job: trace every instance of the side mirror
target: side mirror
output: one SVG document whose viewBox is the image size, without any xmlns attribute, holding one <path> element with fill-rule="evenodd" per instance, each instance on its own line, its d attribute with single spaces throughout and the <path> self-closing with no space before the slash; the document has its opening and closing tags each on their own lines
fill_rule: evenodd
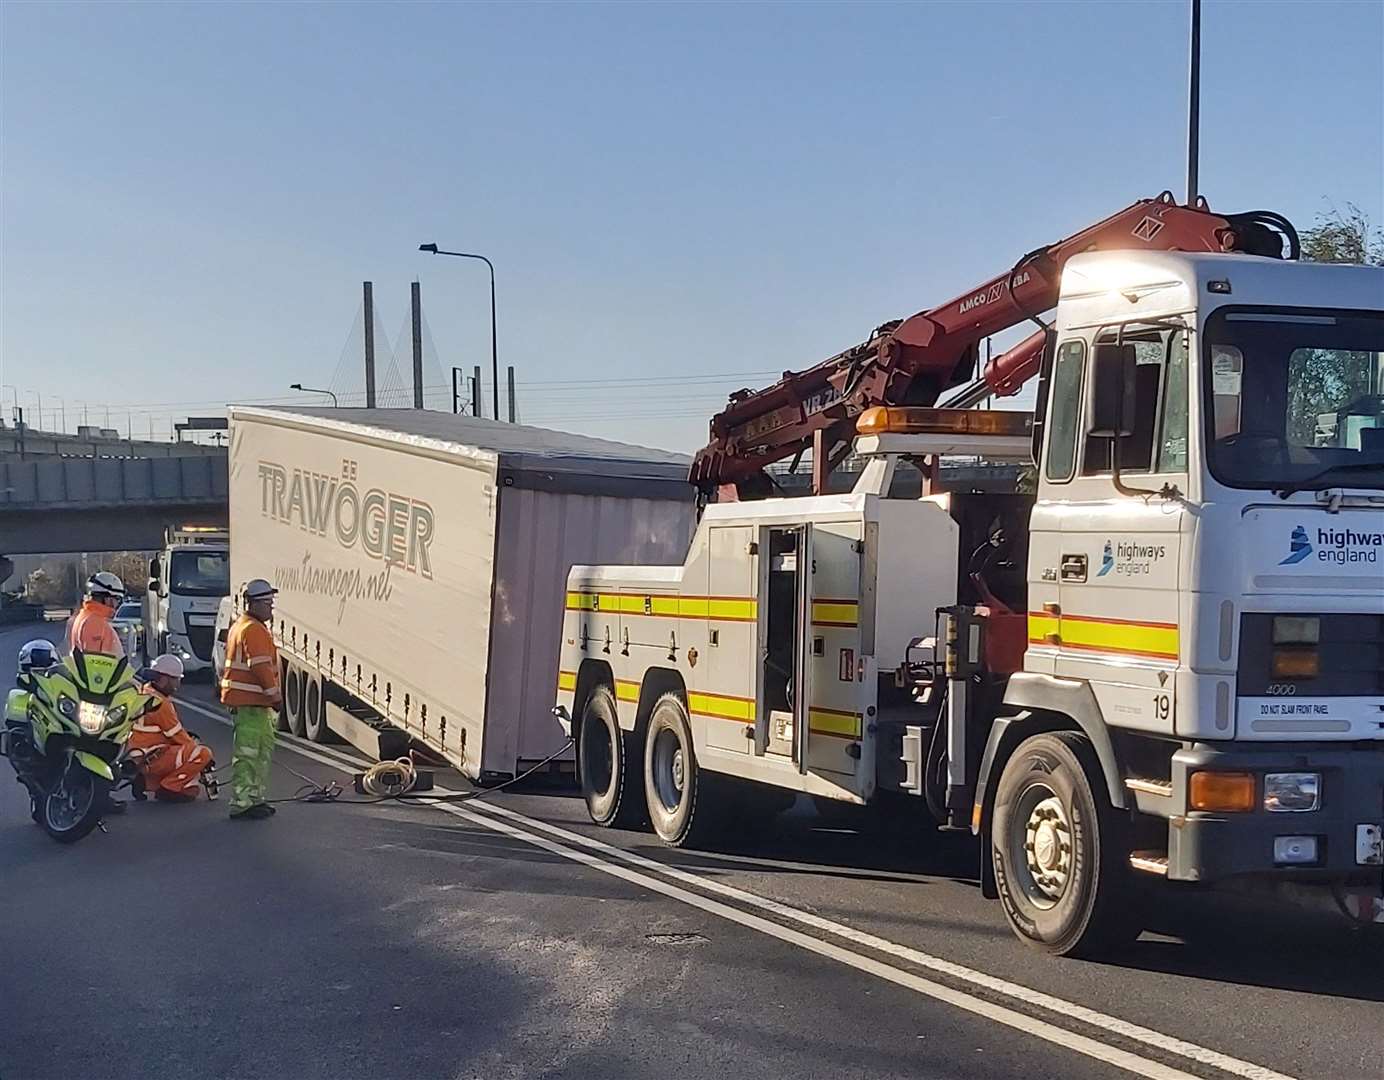
<svg viewBox="0 0 1384 1080">
<path fill-rule="evenodd" d="M 157 592 L 159 585 L 159 560 L 155 558 L 150 560 L 149 567 L 149 591 L 153 592 Z"/>
<path fill-rule="evenodd" d="M 1104 344 L 1095 346 L 1091 369 L 1091 407 L 1088 434 L 1097 437 L 1116 438 L 1133 434 L 1132 408 L 1135 400 L 1135 350 L 1132 344 Z"/>
</svg>

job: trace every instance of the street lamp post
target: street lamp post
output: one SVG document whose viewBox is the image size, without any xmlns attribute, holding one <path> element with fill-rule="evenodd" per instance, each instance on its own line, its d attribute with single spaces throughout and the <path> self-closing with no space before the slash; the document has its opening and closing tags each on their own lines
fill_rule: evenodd
<svg viewBox="0 0 1384 1080">
<path fill-rule="evenodd" d="M 290 388 L 302 392 L 325 394 L 332 398 L 333 408 L 339 408 L 337 397 L 331 390 L 304 386 L 300 383 L 290 384 Z"/>
<path fill-rule="evenodd" d="M 454 366 L 451 368 L 452 386 L 453 410 L 454 415 L 459 414 L 460 389 L 459 384 L 459 377 L 463 374 L 462 369 Z"/>
<path fill-rule="evenodd" d="M 484 255 L 442 250 L 434 243 L 426 243 L 419 246 L 421 252 L 478 260 L 484 262 L 489 269 L 490 279 L 492 366 L 493 415 L 497 420 L 500 416 L 497 347 L 495 286 L 494 264 Z"/>
</svg>

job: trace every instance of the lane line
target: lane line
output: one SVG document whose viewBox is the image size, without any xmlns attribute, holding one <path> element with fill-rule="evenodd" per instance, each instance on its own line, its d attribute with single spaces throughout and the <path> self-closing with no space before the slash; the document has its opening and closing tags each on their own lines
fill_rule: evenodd
<svg viewBox="0 0 1384 1080">
<path fill-rule="evenodd" d="M 734 907 L 684 889 L 672 883 L 614 863 L 461 806 L 421 799 L 417 802 L 624 881 L 886 981 L 948 1005 L 1151 1080 L 1201 1080 L 1192 1074 L 1069 1030 L 890 965 Z M 346 763 L 298 744 L 296 740 L 284 744 L 303 756 L 343 772 L 352 771 Z M 224 724 L 229 721 L 189 702 L 187 706 Z"/>
<path fill-rule="evenodd" d="M 923 952 L 858 929 L 718 881 L 704 877 L 490 803 L 478 801 L 466 813 L 473 818 L 477 810 L 511 820 L 646 871 L 652 872 L 767 912 L 1000 995 L 1075 1020 L 1104 1031 L 1248 1080 L 1294 1080 L 1291 1076 L 1004 979 Z M 355 768 L 363 764 L 333 750 L 280 734 L 284 742 L 300 753 L 339 768 Z M 226 717 L 191 703 L 183 703 L 222 723 L 230 723 Z M 449 804 L 429 802 L 421 797 L 418 801 L 449 812 L 460 809 Z"/>
</svg>

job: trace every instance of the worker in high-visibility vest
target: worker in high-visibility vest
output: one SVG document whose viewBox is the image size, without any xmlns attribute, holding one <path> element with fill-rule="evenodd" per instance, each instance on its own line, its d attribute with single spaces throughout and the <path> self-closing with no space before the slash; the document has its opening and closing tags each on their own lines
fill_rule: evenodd
<svg viewBox="0 0 1384 1080">
<path fill-rule="evenodd" d="M 181 685 L 184 673 L 183 663 L 174 655 L 164 654 L 155 658 L 145 676 L 143 692 L 154 699 L 155 704 L 143 712 L 136 721 L 127 744 L 127 751 L 140 762 L 140 774 L 145 792 L 152 790 L 159 801 L 186 802 L 196 799 L 201 774 L 213 761 L 211 750 L 198 742 L 184 729 L 171 699 Z"/>
<path fill-rule="evenodd" d="M 247 583 L 242 592 L 244 612 L 230 629 L 226 644 L 224 673 L 220 685 L 221 702 L 230 709 L 234 723 L 230 817 L 240 820 L 269 818 L 276 811 L 267 801 L 269 774 L 281 697 L 279 662 L 270 627 L 276 590 L 264 579 L 255 579 Z"/>
<path fill-rule="evenodd" d="M 82 652 L 122 657 L 126 654 L 119 635 L 111 624 L 111 618 L 125 599 L 126 593 L 122 580 L 113 573 L 103 571 L 92 575 L 86 583 L 86 599 L 67 625 L 67 652 L 78 650 Z"/>
</svg>

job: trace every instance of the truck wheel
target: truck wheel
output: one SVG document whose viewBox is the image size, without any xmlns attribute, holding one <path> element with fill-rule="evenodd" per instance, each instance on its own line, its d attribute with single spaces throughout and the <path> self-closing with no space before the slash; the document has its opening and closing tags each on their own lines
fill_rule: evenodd
<svg viewBox="0 0 1384 1080">
<path fill-rule="evenodd" d="M 305 678 L 304 673 L 294 666 L 289 664 L 284 687 L 284 701 L 288 722 L 288 729 L 292 734 L 301 738 L 305 736 L 304 698 Z"/>
<path fill-rule="evenodd" d="M 333 737 L 325 719 L 325 703 L 319 678 L 304 674 L 303 679 L 304 688 L 302 693 L 303 707 L 303 726 L 305 738 L 315 743 L 324 744 L 334 742 Z"/>
<path fill-rule="evenodd" d="M 700 772 L 696 759 L 686 707 L 679 693 L 669 692 L 660 697 L 653 708 L 645 738 L 644 757 L 645 795 L 654 832 L 667 844 L 676 847 L 688 846 L 704 839 L 715 823 L 711 820 L 719 806 L 708 790 L 708 776 Z"/>
<path fill-rule="evenodd" d="M 287 699 L 289 676 L 292 669 L 286 661 L 280 660 L 280 679 L 281 697 L 276 713 L 276 722 L 277 730 L 281 732 L 290 732 L 291 724 Z"/>
<path fill-rule="evenodd" d="M 1020 744 L 1004 767 L 997 789 L 990 838 L 991 857 L 1001 904 L 1012 929 L 1025 941 L 1055 955 L 1091 956 L 1131 941 L 1142 929 L 1132 902 L 1128 863 L 1128 820 L 1108 802 L 1099 765 L 1086 737 L 1066 731 L 1033 736 Z"/>
<path fill-rule="evenodd" d="M 615 698 L 609 686 L 602 685 L 594 688 L 587 698 L 582 711 L 578 736 L 577 764 L 582 794 L 592 821 L 602 826 L 629 827 L 638 823 L 640 816 L 635 758 L 631 750 L 633 736 L 620 728 Z"/>
</svg>

